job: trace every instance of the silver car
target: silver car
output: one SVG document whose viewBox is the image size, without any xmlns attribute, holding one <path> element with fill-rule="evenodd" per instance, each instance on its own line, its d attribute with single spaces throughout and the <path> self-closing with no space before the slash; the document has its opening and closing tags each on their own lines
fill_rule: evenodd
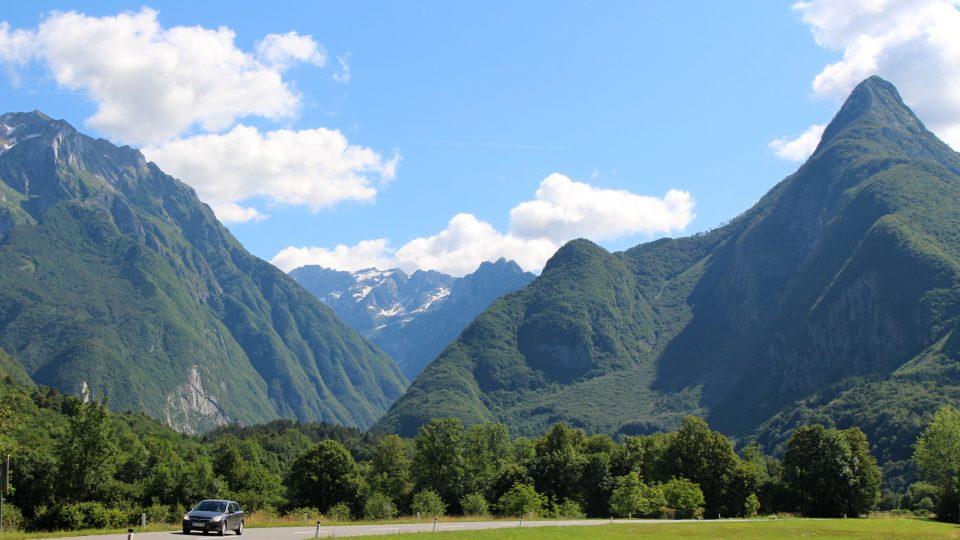
<svg viewBox="0 0 960 540">
<path fill-rule="evenodd" d="M 242 535 L 244 524 L 244 514 L 237 502 L 226 500 L 202 500 L 183 516 L 182 529 L 183 534 L 189 534 L 193 531 L 200 531 L 204 534 L 211 532 L 216 532 L 222 537 L 227 530 L 232 530 L 238 535 Z"/>
</svg>

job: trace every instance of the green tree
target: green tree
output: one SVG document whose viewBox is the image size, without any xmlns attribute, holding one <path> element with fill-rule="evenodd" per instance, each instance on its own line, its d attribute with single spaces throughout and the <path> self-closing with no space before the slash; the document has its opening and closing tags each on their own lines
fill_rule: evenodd
<svg viewBox="0 0 960 540">
<path fill-rule="evenodd" d="M 342 502 L 352 506 L 358 502 L 362 486 L 356 463 L 348 451 L 338 442 L 331 440 L 324 440 L 315 445 L 294 462 L 287 480 L 290 502 L 293 506 L 314 507 L 325 513 L 333 505 Z"/>
<path fill-rule="evenodd" d="M 663 485 L 663 496 L 667 506 L 677 511 L 678 517 L 685 518 L 691 518 L 698 517 L 703 514 L 704 495 L 697 484 L 685 478 L 674 478 Z"/>
<path fill-rule="evenodd" d="M 499 423 L 481 423 L 471 427 L 465 434 L 463 449 L 464 479 L 464 491 L 469 492 L 485 492 L 489 490 L 498 472 L 510 459 L 511 449 L 509 433 L 506 425 Z"/>
<path fill-rule="evenodd" d="M 72 400 L 72 413 L 69 418 L 66 432 L 57 444 L 56 451 L 61 495 L 65 500 L 75 502 L 103 499 L 105 490 L 109 489 L 117 463 L 118 450 L 115 444 L 116 435 L 111 425 L 108 411 L 105 405 L 95 402 L 82 402 L 78 400 Z"/>
<path fill-rule="evenodd" d="M 535 483 L 537 490 L 553 500 L 575 499 L 581 500 L 582 482 L 585 467 L 587 463 L 586 456 L 582 450 L 587 438 L 582 430 L 571 428 L 562 423 L 556 423 L 545 436 L 537 440 L 535 445 L 536 455 L 529 467 L 529 472 Z"/>
<path fill-rule="evenodd" d="M 742 512 L 743 498 L 731 496 L 730 483 L 735 474 L 739 459 L 733 450 L 731 442 L 722 434 L 710 430 L 706 422 L 694 416 L 683 417 L 681 426 L 673 435 L 666 450 L 664 465 L 671 477 L 685 478 L 699 485 L 705 497 L 705 510 L 711 516 L 721 513 L 727 515 L 737 515 Z"/>
<path fill-rule="evenodd" d="M 946 521 L 958 521 L 958 503 L 960 503 L 960 453 L 960 410 L 947 405 L 938 410 L 931 421 L 921 434 L 914 446 L 914 459 L 921 474 L 922 478 L 937 486 L 940 490 L 939 503 L 937 507 L 937 518 Z"/>
<path fill-rule="evenodd" d="M 849 465 L 852 481 L 846 485 L 848 492 L 845 498 L 844 514 L 854 516 L 866 514 L 873 510 L 879 502 L 881 497 L 882 473 L 874 456 L 870 454 L 868 441 L 866 436 L 859 428 L 849 428 L 841 432 L 851 452 L 851 460 Z"/>
<path fill-rule="evenodd" d="M 18 420 L 14 412 L 12 405 L 8 400 L 6 395 L 2 401 L 0 401 L 0 458 L 4 459 L 8 456 L 13 453 L 17 446 L 13 433 L 18 424 Z"/>
<path fill-rule="evenodd" d="M 642 483 L 638 474 L 636 471 L 632 471 L 627 474 L 615 479 L 616 485 L 612 492 L 609 504 L 610 509 L 613 514 L 620 517 L 631 517 L 644 515 L 640 510 L 642 503 Z"/>
<path fill-rule="evenodd" d="M 880 473 L 875 461 L 868 458 L 866 437 L 859 430 L 843 432 L 818 425 L 798 427 L 788 443 L 783 462 L 783 478 L 785 487 L 793 496 L 798 508 L 807 517 L 838 517 L 844 514 L 853 517 L 867 512 L 878 502 Z"/>
<path fill-rule="evenodd" d="M 441 497 L 447 505 L 458 504 L 463 494 L 463 480 L 464 474 L 463 451 L 464 429 L 462 421 L 458 418 L 439 418 L 432 420 L 420 428 L 414 442 L 416 452 L 413 461 L 413 471 L 416 485 L 419 490 L 431 489 Z"/>
<path fill-rule="evenodd" d="M 406 507 L 413 487 L 411 476 L 411 461 L 407 454 L 403 440 L 398 435 L 386 435 L 375 447 L 370 463 L 370 471 L 368 483 L 373 491 L 382 493 L 390 497 L 396 507 Z"/>
<path fill-rule="evenodd" d="M 527 484 L 516 484 L 509 490 L 498 500 L 497 505 L 503 515 L 522 516 L 527 514 L 540 512 L 547 505 L 547 497 L 537 492 L 534 486 Z"/>
</svg>

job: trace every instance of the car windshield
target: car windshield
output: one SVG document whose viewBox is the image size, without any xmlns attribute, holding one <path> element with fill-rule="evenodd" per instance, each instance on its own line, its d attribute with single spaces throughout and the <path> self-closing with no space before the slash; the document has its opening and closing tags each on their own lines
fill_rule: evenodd
<svg viewBox="0 0 960 540">
<path fill-rule="evenodd" d="M 226 503 L 224 501 L 204 500 L 197 504 L 192 510 L 199 511 L 220 512 L 224 511 L 226 507 Z"/>
</svg>

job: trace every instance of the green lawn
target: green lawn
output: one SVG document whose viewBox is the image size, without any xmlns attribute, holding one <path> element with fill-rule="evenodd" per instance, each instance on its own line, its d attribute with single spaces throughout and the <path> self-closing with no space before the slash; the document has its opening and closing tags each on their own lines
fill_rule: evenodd
<svg viewBox="0 0 960 540">
<path fill-rule="evenodd" d="M 960 539 L 960 526 L 919 519 L 846 519 L 818 520 L 794 519 L 751 522 L 706 521 L 698 522 L 669 523 L 620 524 L 585 527 L 557 527 L 518 529 L 501 529 L 486 531 L 439 532 L 431 534 L 431 538 L 465 540 L 523 540 L 527 539 L 570 540 L 591 539 L 610 540 L 645 538 L 722 539 L 796 539 L 809 538 L 819 540 L 842 539 L 907 539 L 911 540 L 942 539 Z"/>
</svg>

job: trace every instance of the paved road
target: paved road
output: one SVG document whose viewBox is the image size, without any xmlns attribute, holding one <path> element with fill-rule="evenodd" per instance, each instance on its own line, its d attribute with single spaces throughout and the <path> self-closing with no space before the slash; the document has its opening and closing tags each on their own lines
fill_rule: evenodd
<svg viewBox="0 0 960 540">
<path fill-rule="evenodd" d="M 473 530 L 524 527 L 573 526 L 589 526 L 616 523 L 667 523 L 676 521 L 664 520 L 614 520 L 522 521 L 445 522 L 437 522 L 435 531 Z M 356 525 L 342 526 L 320 526 L 319 538 L 324 538 L 385 535 L 421 532 L 430 532 L 434 530 L 434 522 L 419 522 L 421 523 Z M 308 540 L 318 535 L 315 527 L 248 528 L 244 530 L 243 540 Z M 196 532 L 188 536 L 178 532 L 161 532 L 133 533 L 133 540 L 184 540 L 189 537 L 200 538 L 216 538 L 216 535 L 202 535 Z M 56 540 L 126 540 L 127 534 L 103 535 L 75 537 L 62 537 Z M 677 522 L 693 524 L 711 522 L 686 520 Z M 233 537 L 234 533 L 228 532 L 227 537 Z"/>
</svg>

